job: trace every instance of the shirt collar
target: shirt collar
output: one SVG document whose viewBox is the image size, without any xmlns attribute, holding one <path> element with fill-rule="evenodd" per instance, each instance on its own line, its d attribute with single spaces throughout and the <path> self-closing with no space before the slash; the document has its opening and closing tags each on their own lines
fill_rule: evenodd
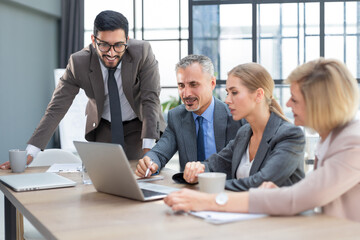
<svg viewBox="0 0 360 240">
<path fill-rule="evenodd" d="M 215 102 L 214 103 L 214 98 L 213 96 L 210 104 L 208 107 L 201 115 L 203 117 L 209 122 L 212 123 L 213 121 L 214 108 Z M 195 122 L 196 118 L 200 115 L 198 115 L 193 112 L 192 113 L 194 120 Z"/>
</svg>

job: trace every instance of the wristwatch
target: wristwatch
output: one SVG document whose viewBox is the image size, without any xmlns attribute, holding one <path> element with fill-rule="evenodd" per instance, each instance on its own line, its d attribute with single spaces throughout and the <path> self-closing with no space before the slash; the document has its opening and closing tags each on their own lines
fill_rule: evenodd
<svg viewBox="0 0 360 240">
<path fill-rule="evenodd" d="M 228 201 L 228 195 L 226 193 L 222 192 L 218 194 L 215 199 L 216 203 L 221 206 L 225 205 Z"/>
</svg>

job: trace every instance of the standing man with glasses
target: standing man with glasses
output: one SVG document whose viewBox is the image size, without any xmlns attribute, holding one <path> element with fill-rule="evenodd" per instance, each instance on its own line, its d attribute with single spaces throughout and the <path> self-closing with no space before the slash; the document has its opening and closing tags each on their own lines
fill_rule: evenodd
<svg viewBox="0 0 360 240">
<path fill-rule="evenodd" d="M 157 61 L 148 42 L 129 39 L 128 34 L 128 21 L 122 14 L 114 11 L 104 11 L 98 14 L 94 22 L 94 31 L 91 37 L 92 44 L 71 56 L 65 72 L 55 90 L 45 113 L 33 135 L 28 142 L 28 165 L 39 151 L 45 148 L 59 123 L 71 105 L 80 88 L 84 90 L 89 99 L 85 113 L 87 117 L 85 133 L 85 138 L 89 141 L 118 143 L 123 146 L 128 159 L 139 159 L 155 145 L 155 140 L 160 138 L 160 131 L 164 131 L 166 125 L 162 116 L 159 97 L 160 91 L 160 79 Z M 8 161 L 0 166 L 3 170 L 10 167 Z"/>
</svg>

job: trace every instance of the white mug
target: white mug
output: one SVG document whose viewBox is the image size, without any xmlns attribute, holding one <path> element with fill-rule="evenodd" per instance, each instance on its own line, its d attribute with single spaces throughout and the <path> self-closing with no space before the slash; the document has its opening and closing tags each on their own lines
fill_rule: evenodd
<svg viewBox="0 0 360 240">
<path fill-rule="evenodd" d="M 12 172 L 17 173 L 25 172 L 24 171 L 26 167 L 27 159 L 27 152 L 24 150 L 15 149 L 11 149 L 10 151 L 9 149 L 9 158 L 10 166 L 12 170 Z"/>
<path fill-rule="evenodd" d="M 219 193 L 223 191 L 224 191 L 225 183 L 226 179 L 226 175 L 225 173 L 213 172 L 204 172 L 206 173 L 202 173 L 198 174 L 199 187 L 200 191 L 208 193 Z"/>
</svg>

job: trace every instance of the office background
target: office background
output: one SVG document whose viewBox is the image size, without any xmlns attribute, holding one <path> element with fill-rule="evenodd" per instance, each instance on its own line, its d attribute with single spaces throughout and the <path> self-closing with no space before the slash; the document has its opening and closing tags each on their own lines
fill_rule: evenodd
<svg viewBox="0 0 360 240">
<path fill-rule="evenodd" d="M 243 0 L 202 1 L 198 0 L 108 0 L 98 1 L 84 0 L 84 35 L 83 46 L 89 44 L 93 21 L 95 17 L 101 10 L 110 9 L 122 12 L 129 20 L 131 38 L 142 39 L 149 41 L 159 62 L 162 89 L 161 102 L 169 100 L 171 96 L 178 100 L 174 68 L 176 61 L 190 53 L 205 54 L 212 58 L 215 65 L 218 85 L 215 94 L 221 99 L 225 96 L 224 86 L 227 72 L 237 64 L 254 61 L 264 65 L 273 76 L 277 84 L 275 96 L 284 107 L 290 91 L 282 82 L 293 68 L 304 62 L 321 56 L 337 58 L 346 63 L 355 77 L 360 79 L 360 1 L 337 1 L 259 0 L 255 1 Z M 28 140 L 39 122 L 51 97 L 54 87 L 54 69 L 61 67 L 60 60 L 61 38 L 62 0 L 0 0 L 0 163 L 8 160 L 8 150 L 14 148 L 24 149 Z M 49 143 L 47 147 L 59 147 L 59 140 L 56 134 Z M 286 114 L 291 118 L 291 112 L 285 108 Z"/>
</svg>

